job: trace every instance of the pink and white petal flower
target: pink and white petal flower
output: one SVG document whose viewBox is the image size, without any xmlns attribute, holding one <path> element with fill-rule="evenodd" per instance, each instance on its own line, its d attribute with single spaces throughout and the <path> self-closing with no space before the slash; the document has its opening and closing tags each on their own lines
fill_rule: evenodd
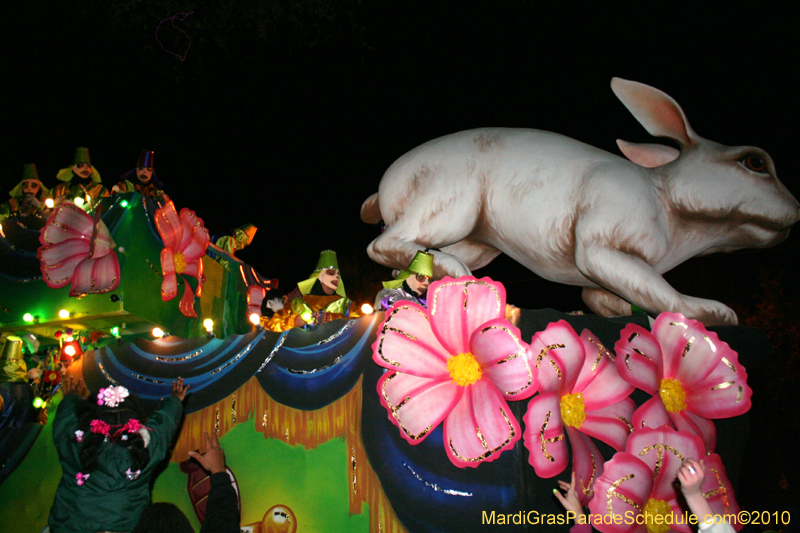
<svg viewBox="0 0 800 533">
<path fill-rule="evenodd" d="M 459 467 L 477 467 L 480 463 L 493 461 L 504 451 L 512 448 L 521 437 L 521 429 L 514 415 L 496 387 L 489 380 L 481 379 L 465 389 L 462 398 L 444 421 L 444 443 L 447 454 L 453 464 Z"/>
<path fill-rule="evenodd" d="M 630 436 L 626 448 L 627 452 L 633 454 L 648 465 L 652 473 L 653 483 L 652 497 L 659 500 L 673 501 L 677 498 L 673 483 L 677 476 L 677 472 L 684 459 L 688 458 L 700 460 L 704 455 L 704 446 L 702 441 L 699 437 L 683 432 L 679 432 L 667 427 L 655 429 L 643 429 L 634 431 Z"/>
<path fill-rule="evenodd" d="M 713 453 L 703 459 L 705 470 L 705 478 L 701 489 L 713 513 L 723 515 L 737 515 L 741 509 L 735 498 L 732 485 L 727 476 L 726 470 L 719 455 Z M 731 524 L 737 531 L 743 527 L 742 523 L 732 524 Z"/>
<path fill-rule="evenodd" d="M 686 387 L 686 399 L 687 409 L 701 416 L 708 418 L 727 418 L 743 414 L 751 408 L 752 389 L 747 385 L 747 374 L 743 366 L 738 363 L 738 357 L 733 351 L 718 367 L 702 381 L 697 381 Z"/>
<path fill-rule="evenodd" d="M 202 272 L 203 264 L 201 260 L 196 260 L 187 264 L 182 273 L 184 275 L 191 276 L 195 278 L 199 278 Z"/>
<path fill-rule="evenodd" d="M 505 317 L 506 293 L 503 285 L 488 278 L 477 279 L 469 275 L 456 279 L 447 277 L 432 284 L 427 292 L 428 307 L 432 330 L 446 350 L 451 354 L 456 355 L 469 352 L 469 342 L 472 332 L 485 323 L 493 319 Z"/>
<path fill-rule="evenodd" d="M 162 282 L 161 291 L 163 301 L 168 301 L 177 296 L 177 278 L 174 260 L 174 254 L 167 247 L 161 250 L 160 260 L 162 272 L 164 277 Z"/>
<path fill-rule="evenodd" d="M 670 417 L 675 428 L 679 431 L 683 431 L 699 437 L 703 440 L 706 453 L 714 453 L 716 442 L 716 429 L 713 421 L 707 419 L 696 415 L 686 410 L 676 413 L 670 413 Z"/>
<path fill-rule="evenodd" d="M 51 288 L 62 288 L 71 282 L 76 268 L 89 254 L 89 240 L 77 239 L 71 239 L 50 247 L 40 247 L 37 253 L 44 281 Z"/>
<path fill-rule="evenodd" d="M 538 394 L 529 402 L 527 411 L 523 418 L 525 424 L 524 439 L 525 446 L 529 451 L 529 463 L 534 469 L 539 477 L 550 478 L 559 474 L 565 469 L 568 461 L 568 455 L 564 429 L 560 409 L 560 398 L 558 393 L 553 391 Z"/>
<path fill-rule="evenodd" d="M 194 293 L 188 281 L 185 277 L 181 276 L 184 283 L 184 291 L 179 304 L 179 309 L 184 316 L 194 318 L 198 316 L 194 308 Z"/>
<path fill-rule="evenodd" d="M 398 372 L 387 372 L 378 380 L 377 389 L 382 405 L 387 409 L 389 420 L 399 428 L 401 436 L 411 444 L 421 443 L 440 422 L 451 412 L 463 395 L 464 389 L 449 381 L 445 381 L 413 376 Z"/>
<path fill-rule="evenodd" d="M 579 428 L 580 432 L 604 442 L 618 451 L 622 451 L 625 447 L 628 437 L 633 427 L 631 422 L 636 405 L 629 397 L 605 408 L 586 412 L 586 418 Z"/>
<path fill-rule="evenodd" d="M 386 318 L 381 326 L 376 340 L 373 346 L 373 361 L 384 368 L 401 371 L 415 376 L 449 380 L 450 376 L 447 366 L 448 353 L 441 345 L 431 329 L 426 310 L 419 305 L 407 302 L 397 302 L 386 314 Z"/>
<path fill-rule="evenodd" d="M 529 355 L 529 346 L 520 340 L 520 331 L 504 318 L 489 321 L 473 332 L 470 342 L 470 350 L 482 370 L 483 376 L 491 381 L 508 400 L 520 400 L 531 397 L 536 391 L 538 382 L 536 377 L 538 373 L 531 363 Z"/>
<path fill-rule="evenodd" d="M 619 533 L 642 532 L 646 530 L 644 525 L 637 525 L 634 520 L 619 520 L 615 523 L 609 515 L 630 516 L 635 518 L 641 514 L 650 497 L 653 485 L 653 473 L 648 465 L 630 453 L 621 452 L 605 463 L 603 475 L 599 476 L 594 486 L 595 494 L 588 506 L 591 514 L 595 516 L 609 517 L 602 521 L 607 523 L 600 523 L 599 518 L 592 523 L 595 528 L 605 533 Z"/>
<path fill-rule="evenodd" d="M 178 249 L 183 253 L 187 263 L 193 262 L 201 257 L 205 254 L 210 241 L 208 230 L 204 226 L 202 220 L 192 211 L 184 207 L 180 213 L 180 217 L 183 228 L 182 238 Z"/>
<path fill-rule="evenodd" d="M 627 398 L 633 391 L 634 387 L 625 381 L 619 374 L 611 354 L 600 342 L 598 338 L 587 329 L 583 329 L 580 337 L 586 354 L 579 376 L 574 388 L 574 392 L 582 393 L 587 411 L 603 408 Z"/>
<path fill-rule="evenodd" d="M 116 254 L 109 254 L 97 259 L 93 259 L 87 258 L 78 264 L 73 275 L 71 288 L 69 293 L 71 297 L 86 294 L 92 294 L 108 292 L 115 289 L 119 285 L 120 277 L 120 270 L 118 260 Z"/>
<path fill-rule="evenodd" d="M 158 232 L 164 244 L 164 247 L 170 249 L 174 252 L 179 251 L 179 246 L 181 242 L 183 234 L 183 227 L 173 202 L 170 200 L 162 207 L 157 210 L 154 218 Z"/>
<path fill-rule="evenodd" d="M 632 423 L 635 430 L 647 428 L 653 429 L 667 426 L 674 429 L 674 424 L 661 399 L 657 394 L 637 408 L 633 415 Z"/>
<path fill-rule="evenodd" d="M 582 505 L 587 505 L 594 495 L 594 491 L 593 486 L 596 479 L 603 474 L 603 458 L 596 446 L 588 436 L 573 428 L 567 426 L 566 429 L 572 451 L 573 472 L 575 473 L 577 486 L 576 490 Z"/>
<path fill-rule="evenodd" d="M 44 229 L 40 232 L 39 240 L 42 245 L 48 246 L 62 242 L 69 239 L 79 238 L 89 240 L 93 230 L 94 224 L 92 217 L 70 202 L 64 202 L 51 216 L 48 220 Z"/>
<path fill-rule="evenodd" d="M 539 391 L 558 391 L 564 393 L 572 391 L 584 362 L 585 354 L 583 343 L 572 327 L 564 320 L 548 324 L 545 330 L 536 333 L 531 342 L 531 352 L 533 363 L 539 370 Z"/>
<path fill-rule="evenodd" d="M 635 324 L 629 324 L 622 330 L 620 339 L 615 345 L 615 351 L 617 355 L 615 362 L 620 376 L 630 384 L 652 395 L 657 394 L 662 376 L 663 365 L 661 348 L 655 336 L 645 329 Z"/>
<path fill-rule="evenodd" d="M 683 383 L 687 384 L 704 379 L 717 365 L 722 354 L 716 347 L 722 345 L 715 333 L 707 331 L 703 324 L 695 320 L 686 318 L 682 314 L 665 312 L 659 315 L 652 327 L 652 333 L 660 343 L 664 360 L 663 377 L 669 377 L 676 378 Z"/>
</svg>

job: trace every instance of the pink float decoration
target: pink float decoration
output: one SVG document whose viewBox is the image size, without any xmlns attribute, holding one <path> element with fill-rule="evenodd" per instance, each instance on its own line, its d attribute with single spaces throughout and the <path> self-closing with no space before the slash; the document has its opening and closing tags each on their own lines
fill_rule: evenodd
<svg viewBox="0 0 800 533">
<path fill-rule="evenodd" d="M 468 276 L 455 279 L 447 277 L 432 284 L 428 291 L 428 310 L 411 302 L 398 301 L 388 310 L 373 349 L 373 361 L 388 370 L 378 382 L 377 391 L 392 423 L 398 427 L 403 438 L 411 444 L 419 444 L 444 420 L 444 449 L 452 463 L 459 467 L 477 467 L 480 463 L 494 460 L 521 439 L 521 428 L 505 400 L 529 399 L 537 389 L 537 372 L 531 363 L 528 345 L 520 340 L 520 331 L 504 318 L 506 295 L 504 287 L 488 278 L 478 279 Z"/>
<path fill-rule="evenodd" d="M 566 444 L 565 432 L 573 451 L 573 467 L 578 485 L 578 494 L 584 506 L 593 497 L 592 485 L 603 470 L 603 458 L 590 436 L 605 442 L 618 451 L 623 450 L 631 429 L 631 420 L 636 404 L 628 397 L 634 388 L 619 376 L 611 354 L 589 330 L 584 330 L 580 338 L 566 321 L 562 320 L 551 324 L 532 338 L 531 347 L 534 366 L 538 367 L 540 394 L 531 400 L 524 418 L 525 425 L 524 442 L 530 452 L 529 462 L 540 477 L 549 478 L 559 474 L 566 468 L 569 457 Z"/>
<path fill-rule="evenodd" d="M 178 294 L 178 274 L 182 277 L 184 284 L 184 292 L 179 304 L 179 308 L 182 314 L 188 317 L 197 317 L 194 307 L 194 295 L 185 276 L 191 276 L 197 279 L 196 297 L 201 297 L 204 280 L 202 257 L 205 253 L 210 241 L 209 233 L 204 227 L 202 220 L 196 216 L 194 212 L 186 208 L 182 208 L 179 215 L 176 211 L 173 201 L 169 201 L 155 213 L 155 219 L 157 230 L 164 243 L 164 248 L 161 253 L 161 266 L 164 277 L 161 289 L 163 301 L 169 301 Z"/>
<path fill-rule="evenodd" d="M 714 514 L 736 514 L 740 509 L 735 500 L 731 484 L 718 455 L 705 456 L 703 442 L 699 437 L 667 427 L 657 429 L 642 429 L 634 431 L 629 437 L 625 451 L 615 454 L 611 460 L 605 463 L 603 474 L 598 478 L 594 487 L 596 493 L 589 504 L 593 528 L 606 533 L 645 533 L 649 531 L 664 533 L 675 531 L 685 533 L 693 531 L 688 510 L 680 506 L 675 483 L 678 469 L 685 458 L 703 460 L 706 466 L 706 477 L 701 489 Z M 735 529 L 740 529 L 742 524 L 734 525 Z"/>
<path fill-rule="evenodd" d="M 701 437 L 709 454 L 715 450 L 716 430 L 710 419 L 727 418 L 743 414 L 750 409 L 752 392 L 747 383 L 747 373 L 738 360 L 738 354 L 701 323 L 677 313 L 661 313 L 653 325 L 652 333 L 637 325 L 629 324 L 622 330 L 620 339 L 615 345 L 617 369 L 624 380 L 654 396 L 637 409 L 633 421 L 635 428 L 664 426 L 665 424 Z"/>
<path fill-rule="evenodd" d="M 44 281 L 50 288 L 61 288 L 71 283 L 69 296 L 110 292 L 118 287 L 120 279 L 120 271 L 118 258 L 114 250 L 116 246 L 107 227 L 99 218 L 96 220 L 71 202 L 65 201 L 53 213 L 40 233 L 38 241 L 42 244 L 37 253 Z"/>
</svg>

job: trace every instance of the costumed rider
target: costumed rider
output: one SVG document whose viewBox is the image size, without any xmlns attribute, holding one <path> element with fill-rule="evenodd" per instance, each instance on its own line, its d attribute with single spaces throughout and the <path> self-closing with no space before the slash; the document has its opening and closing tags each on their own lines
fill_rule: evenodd
<svg viewBox="0 0 800 533">
<path fill-rule="evenodd" d="M 399 272 L 393 281 L 382 282 L 384 287 L 377 295 L 374 304 L 375 310 L 387 311 L 397 301 L 410 301 L 427 308 L 425 296 L 433 275 L 433 255 L 419 250 L 406 269 Z"/>
<path fill-rule="evenodd" d="M 230 235 L 225 235 L 218 238 L 214 241 L 215 246 L 221 249 L 235 259 L 235 253 L 252 243 L 254 237 L 257 231 L 257 227 L 249 223 L 233 230 Z M 216 254 L 215 259 L 224 267 L 230 271 L 229 261 Z"/>
<path fill-rule="evenodd" d="M 57 179 L 63 182 L 55 187 L 53 195 L 57 206 L 65 200 L 70 200 L 87 211 L 91 210 L 101 198 L 110 196 L 109 191 L 102 185 L 99 173 L 91 163 L 88 148 L 78 147 L 75 152 L 74 162 L 71 166 L 60 170 L 57 175 Z M 82 206 L 89 204 L 86 208 Z"/>
<path fill-rule="evenodd" d="M 25 164 L 23 167 L 23 174 L 21 182 L 18 184 L 9 192 L 10 198 L 6 203 L 0 205 L 0 223 L 13 216 L 29 216 L 38 215 L 49 209 L 46 204 L 47 201 L 50 197 L 50 192 L 42 183 L 39 178 L 37 169 L 35 164 Z"/>
<path fill-rule="evenodd" d="M 130 170 L 121 176 L 120 181 L 112 187 L 112 192 L 119 193 L 124 193 L 137 192 L 146 197 L 164 204 L 169 201 L 169 197 L 162 191 L 163 184 L 157 177 L 154 167 L 154 151 L 141 150 L 140 154 L 135 168 Z"/>
<path fill-rule="evenodd" d="M 339 318 L 357 318 L 362 316 L 360 310 L 356 308 L 353 301 L 347 298 L 340 274 L 336 253 L 331 250 L 325 250 L 321 253 L 315 269 L 309 278 L 298 283 L 296 288 L 288 295 L 289 304 L 278 311 L 266 322 L 265 327 L 272 331 L 285 331 L 295 327 L 311 326 L 325 323 Z"/>
</svg>

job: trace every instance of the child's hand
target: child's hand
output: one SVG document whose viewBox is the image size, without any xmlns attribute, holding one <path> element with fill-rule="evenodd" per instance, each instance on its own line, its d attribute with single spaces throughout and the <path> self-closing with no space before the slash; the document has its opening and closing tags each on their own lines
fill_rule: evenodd
<svg viewBox="0 0 800 533">
<path fill-rule="evenodd" d="M 557 489 L 553 489 L 553 493 L 566 510 L 573 513 L 577 517 L 583 513 L 583 508 L 579 500 L 576 488 L 576 484 L 575 473 L 573 472 L 571 476 L 571 482 L 569 483 L 559 480 L 558 482 L 561 489 L 565 491 L 564 495 L 560 494 Z"/>
<path fill-rule="evenodd" d="M 681 491 L 688 500 L 689 497 L 700 493 L 704 478 L 704 464 L 702 460 L 698 461 L 693 459 L 685 459 L 681 467 L 679 468 L 677 476 L 681 484 Z"/>
<path fill-rule="evenodd" d="M 177 398 L 181 401 L 183 401 L 185 397 L 187 389 L 189 388 L 189 384 L 184 386 L 184 382 L 182 377 L 178 377 L 176 381 L 172 385 L 172 391 L 171 395 Z"/>
<path fill-rule="evenodd" d="M 201 466 L 212 474 L 226 471 L 225 466 L 225 461 L 224 452 L 221 447 L 216 433 L 212 433 L 211 438 L 207 431 L 204 434 L 206 452 L 202 455 L 194 451 L 190 451 L 189 455 L 200 463 Z"/>
</svg>

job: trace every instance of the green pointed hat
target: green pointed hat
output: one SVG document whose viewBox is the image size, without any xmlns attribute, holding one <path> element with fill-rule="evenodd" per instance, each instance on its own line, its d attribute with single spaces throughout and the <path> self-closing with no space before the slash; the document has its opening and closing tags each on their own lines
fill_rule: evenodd
<svg viewBox="0 0 800 533">
<path fill-rule="evenodd" d="M 412 274 L 421 274 L 429 278 L 433 277 L 433 255 L 422 251 L 418 251 L 407 268 L 399 273 L 393 281 L 383 282 L 384 288 L 391 289 L 400 287 L 407 278 Z"/>
<path fill-rule="evenodd" d="M 25 195 L 22 190 L 22 181 L 29 180 L 34 180 L 38 181 L 41 189 L 41 198 L 50 197 L 50 192 L 42 183 L 39 178 L 37 169 L 35 164 L 25 164 L 23 167 L 23 174 L 22 179 L 9 193 L 10 196 L 14 198 L 21 198 Z"/>
<path fill-rule="evenodd" d="M 22 339 L 16 336 L 9 336 L 6 340 L 0 358 L 0 382 L 23 382 L 27 381 L 27 367 L 22 354 L 22 347 L 23 343 Z"/>
<path fill-rule="evenodd" d="M 69 167 L 60 169 L 57 175 L 57 179 L 61 181 L 67 182 L 71 181 L 74 176 L 72 171 L 72 167 L 80 163 L 85 163 L 90 165 L 91 169 L 90 179 L 96 183 L 101 183 L 101 178 L 99 173 L 91 163 L 88 148 L 84 147 L 78 147 L 75 151 L 74 161 Z"/>
<path fill-rule="evenodd" d="M 303 295 L 309 294 L 321 271 L 325 269 L 334 268 L 339 270 L 339 267 L 336 252 L 331 250 L 325 250 L 320 253 L 320 257 L 318 261 L 315 269 L 312 273 L 309 278 L 298 283 L 298 287 Z M 346 298 L 346 296 L 343 281 L 340 277 L 340 282 L 335 293 L 340 296 Z"/>
</svg>

